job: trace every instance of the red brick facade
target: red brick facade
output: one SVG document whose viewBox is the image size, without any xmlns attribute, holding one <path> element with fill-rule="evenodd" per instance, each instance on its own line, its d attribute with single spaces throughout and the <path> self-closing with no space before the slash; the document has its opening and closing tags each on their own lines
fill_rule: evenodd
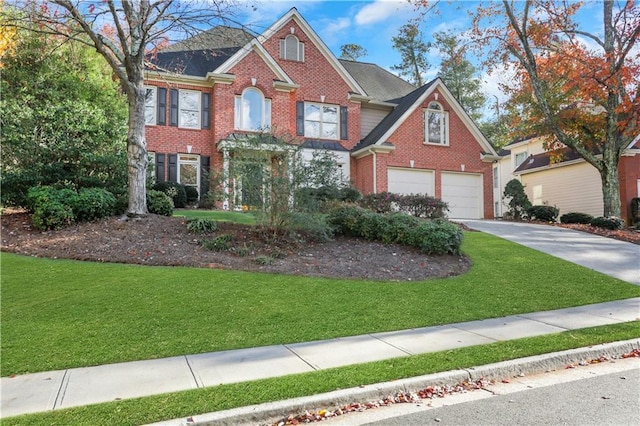
<svg viewBox="0 0 640 426">
<path fill-rule="evenodd" d="M 271 128 L 274 133 L 303 141 L 296 134 L 296 103 L 302 101 L 337 105 L 348 108 L 348 139 L 337 140 L 346 150 L 353 150 L 361 139 L 361 102 L 351 99 L 354 94 L 364 97 L 366 93 L 356 93 L 357 84 L 346 72 L 326 48 L 315 44 L 315 34 L 301 21 L 293 17 L 274 30 L 261 45 L 270 57 L 271 64 L 254 49 L 226 68 L 224 73 L 233 77 L 226 81 L 213 81 L 202 78 L 203 84 L 198 86 L 160 81 L 147 81 L 150 86 L 196 90 L 211 94 L 211 129 L 190 130 L 169 126 L 169 106 L 167 105 L 167 125 L 147 126 L 147 141 L 149 151 L 168 154 L 187 153 L 187 145 L 191 146 L 191 153 L 211 157 L 211 170 L 222 170 L 224 157 L 216 145 L 234 133 L 244 133 L 235 128 L 234 114 L 235 100 L 246 88 L 253 87 L 260 90 L 266 99 L 271 99 Z M 440 176 L 442 171 L 451 171 L 482 174 L 484 182 L 484 217 L 493 217 L 491 180 L 492 171 L 491 164 L 481 160 L 482 146 L 469 129 L 469 122 L 459 118 L 445 99 L 445 94 L 435 91 L 405 119 L 386 141 L 396 148 L 391 151 L 381 150 L 375 154 L 375 174 L 373 154 L 364 152 L 351 157 L 350 178 L 356 188 L 365 193 L 387 191 L 387 167 L 409 167 L 412 160 L 414 168 L 435 170 L 436 197 L 441 195 Z M 439 101 L 449 113 L 449 146 L 424 145 L 423 110 L 435 96 L 436 92 L 439 96 Z M 280 59 L 280 41 L 292 33 L 304 46 L 304 61 Z M 289 78 L 289 85 L 276 87 L 275 81 L 282 81 L 282 72 Z"/>
</svg>

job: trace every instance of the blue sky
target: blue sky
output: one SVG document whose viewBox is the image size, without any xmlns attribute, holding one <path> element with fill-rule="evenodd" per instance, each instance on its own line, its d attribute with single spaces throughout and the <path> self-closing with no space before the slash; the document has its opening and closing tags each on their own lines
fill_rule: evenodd
<svg viewBox="0 0 640 426">
<path fill-rule="evenodd" d="M 340 46 L 347 43 L 359 44 L 367 50 L 368 55 L 358 60 L 375 63 L 387 69 L 401 62 L 400 56 L 392 47 L 392 37 L 396 35 L 400 27 L 418 16 L 419 12 L 407 0 L 362 0 L 358 1 L 342 0 L 257 0 L 256 10 L 245 15 L 244 22 L 257 32 L 261 32 L 277 20 L 291 8 L 296 7 L 336 56 L 340 55 Z M 432 33 L 448 29 L 458 33 L 469 28 L 471 20 L 469 13 L 475 11 L 479 1 L 440 1 L 438 14 L 428 13 L 420 27 L 426 40 L 430 42 Z M 503 102 L 505 98 L 498 88 L 498 82 L 506 73 L 497 71 L 491 74 L 482 71 L 480 77 L 483 82 L 483 88 L 490 104 L 488 112 L 495 111 L 495 95 Z M 428 81 L 437 75 L 440 61 L 437 50 L 433 48 L 429 55 L 430 70 L 425 76 Z M 584 22 L 590 23 L 601 22 L 597 15 L 602 16 L 602 7 L 591 4 L 586 7 Z M 477 63 L 476 58 L 468 57 L 472 62 Z"/>
</svg>

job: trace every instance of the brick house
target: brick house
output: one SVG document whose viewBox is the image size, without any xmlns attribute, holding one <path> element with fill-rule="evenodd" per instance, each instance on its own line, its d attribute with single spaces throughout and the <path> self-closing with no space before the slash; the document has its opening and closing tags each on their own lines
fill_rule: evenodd
<svg viewBox="0 0 640 426">
<path fill-rule="evenodd" d="M 496 153 L 439 78 L 419 89 L 374 64 L 337 59 L 294 7 L 258 37 L 253 37 L 241 30 L 224 27 L 217 27 L 164 49 L 153 58 L 155 67 L 146 72 L 145 84 L 147 88 L 146 137 L 156 179 L 175 181 L 197 188 L 202 195 L 208 190 L 207 172 L 221 172 L 225 179 L 223 186 L 228 195 L 223 208 L 235 208 L 241 200 L 236 192 L 240 186 L 239 177 L 229 173 L 235 152 L 250 135 L 267 130 L 277 136 L 287 135 L 301 145 L 307 156 L 315 150 L 331 151 L 338 162 L 345 177 L 364 194 L 387 191 L 402 193 L 425 193 L 449 202 L 451 218 L 493 218 L 492 163 L 498 159 Z"/>
</svg>

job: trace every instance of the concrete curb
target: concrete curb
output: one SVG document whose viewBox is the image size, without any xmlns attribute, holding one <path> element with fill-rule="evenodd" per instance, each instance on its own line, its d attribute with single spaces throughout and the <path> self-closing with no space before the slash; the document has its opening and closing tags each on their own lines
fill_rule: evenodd
<svg viewBox="0 0 640 426">
<path fill-rule="evenodd" d="M 159 422 L 149 426 L 236 425 L 256 425 L 273 423 L 290 414 L 300 414 L 306 410 L 315 411 L 322 409 L 334 409 L 350 403 L 380 400 L 401 391 L 409 393 L 431 386 L 442 385 L 454 385 L 466 381 L 475 381 L 481 378 L 497 380 L 517 376 L 521 374 L 529 375 L 564 368 L 568 365 L 599 358 L 603 356 L 614 358 L 640 348 L 640 338 L 624 341 L 604 344 L 535 356 L 470 368 L 466 370 L 455 370 L 400 380 L 335 391 L 316 395 L 238 408 L 194 416 L 191 423 L 184 418 Z"/>
</svg>

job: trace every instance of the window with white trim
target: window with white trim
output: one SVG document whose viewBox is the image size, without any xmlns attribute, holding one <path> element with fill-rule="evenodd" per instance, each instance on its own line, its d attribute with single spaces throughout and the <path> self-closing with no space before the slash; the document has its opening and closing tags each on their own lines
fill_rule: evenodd
<svg viewBox="0 0 640 426">
<path fill-rule="evenodd" d="M 493 188 L 497 189 L 499 184 L 498 167 L 493 167 Z"/>
<path fill-rule="evenodd" d="M 338 140 L 340 136 L 339 126 L 340 120 L 339 116 L 340 112 L 340 106 L 327 104 L 305 102 L 304 107 L 304 136 L 310 138 L 314 138 Z"/>
<path fill-rule="evenodd" d="M 235 128 L 239 130 L 257 131 L 269 128 L 271 125 L 271 100 L 265 98 L 260 90 L 252 87 L 245 89 L 240 96 L 236 96 L 235 103 Z"/>
<path fill-rule="evenodd" d="M 144 86 L 145 92 L 145 125 L 155 125 L 157 122 L 157 87 L 153 86 Z"/>
<path fill-rule="evenodd" d="M 147 175 L 148 179 L 152 181 L 152 182 L 156 182 L 156 156 L 155 152 L 148 151 L 147 154 L 148 154 L 148 158 Z"/>
<path fill-rule="evenodd" d="M 448 113 L 443 108 L 441 104 L 437 102 L 431 102 L 424 113 L 425 117 L 425 143 L 430 144 L 445 145 L 449 145 L 448 132 Z"/>
<path fill-rule="evenodd" d="M 179 127 L 188 128 L 200 128 L 201 110 L 201 92 L 197 91 L 181 90 L 179 92 Z"/>
<path fill-rule="evenodd" d="M 280 39 L 280 58 L 283 59 L 304 62 L 304 43 L 300 42 L 298 38 L 295 35 L 291 34 L 285 37 L 284 39 Z"/>
<path fill-rule="evenodd" d="M 526 160 L 528 156 L 528 152 L 527 151 L 523 151 L 525 152 L 516 153 L 514 157 L 514 169 L 518 167 Z"/>
<path fill-rule="evenodd" d="M 177 179 L 182 185 L 194 187 L 199 191 L 200 177 L 200 155 L 180 154 L 178 156 L 178 170 Z"/>
</svg>

